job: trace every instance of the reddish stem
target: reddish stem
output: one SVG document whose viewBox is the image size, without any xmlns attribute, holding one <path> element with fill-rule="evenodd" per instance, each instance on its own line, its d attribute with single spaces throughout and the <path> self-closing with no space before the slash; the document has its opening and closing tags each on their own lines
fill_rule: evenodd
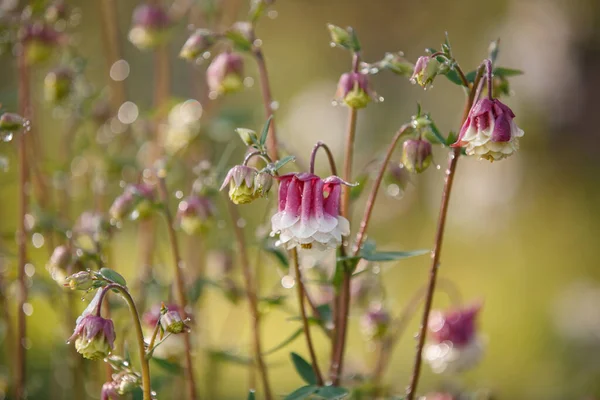
<svg viewBox="0 0 600 400">
<path fill-rule="evenodd" d="M 253 53 L 257 63 L 260 79 L 260 84 L 262 95 L 263 103 L 267 119 L 274 115 L 272 94 L 269 80 L 268 71 L 262 50 L 258 47 L 254 47 Z M 270 125 L 266 143 L 269 157 L 273 160 L 279 159 L 278 152 L 278 146 L 277 142 L 275 122 L 273 118 Z"/>
</svg>

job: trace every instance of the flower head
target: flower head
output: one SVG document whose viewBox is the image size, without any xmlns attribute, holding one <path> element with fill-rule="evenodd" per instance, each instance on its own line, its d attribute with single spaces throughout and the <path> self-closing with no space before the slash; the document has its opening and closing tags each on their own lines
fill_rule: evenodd
<svg viewBox="0 0 600 400">
<path fill-rule="evenodd" d="M 178 207 L 177 220 L 182 230 L 189 235 L 193 235 L 200 232 L 206 228 L 209 224 L 216 211 L 214 204 L 208 196 L 191 195 L 180 202 Z"/>
<path fill-rule="evenodd" d="M 236 204 L 246 204 L 251 202 L 257 198 L 258 196 L 254 186 L 255 179 L 258 172 L 255 168 L 242 165 L 236 165 L 228 173 L 220 189 L 223 190 L 228 184 L 230 185 L 229 196 L 232 202 Z"/>
<path fill-rule="evenodd" d="M 319 249 L 335 248 L 341 244 L 342 237 L 350 234 L 349 220 L 339 215 L 341 184 L 350 185 L 337 176 L 333 176 L 323 179 L 311 173 L 296 173 L 279 176 L 279 204 L 278 211 L 271 219 L 272 231 L 279 234 L 279 244 L 285 245 L 289 249 L 296 247 L 307 248 L 317 247 Z"/>
<path fill-rule="evenodd" d="M 442 72 L 443 66 L 435 57 L 425 56 L 421 56 L 417 61 L 414 68 L 413 73 L 410 79 L 412 83 L 416 83 L 425 89 L 430 88 L 436 76 Z"/>
<path fill-rule="evenodd" d="M 122 195 L 118 196 L 114 201 L 109 210 L 110 218 L 116 221 L 120 221 L 124 218 L 129 215 L 131 219 L 135 220 L 142 219 L 149 217 L 152 211 L 155 197 L 154 187 L 143 183 L 142 184 L 128 185 L 125 189 Z"/>
<path fill-rule="evenodd" d="M 52 53 L 53 49 L 61 42 L 61 34 L 54 29 L 52 25 L 41 22 L 37 22 L 32 24 L 24 26 L 20 33 L 21 39 L 24 45 L 25 57 L 29 65 L 42 62 L 48 59 Z"/>
<path fill-rule="evenodd" d="M 366 107 L 371 100 L 376 99 L 375 93 L 371 91 L 369 84 L 368 75 L 356 72 L 343 73 L 338 83 L 338 86 L 336 94 L 336 99 L 338 99 L 344 103 L 349 107 L 357 109 Z"/>
<path fill-rule="evenodd" d="M 46 266 L 53 280 L 62 285 L 66 282 L 65 280 L 74 261 L 74 258 L 71 250 L 68 246 L 60 245 L 55 248 Z"/>
<path fill-rule="evenodd" d="M 423 139 L 409 139 L 404 142 L 403 147 L 402 162 L 407 171 L 415 173 L 420 173 L 427 169 L 431 163 L 432 159 L 432 148 L 431 143 Z"/>
<path fill-rule="evenodd" d="M 243 88 L 243 76 L 244 64 L 242 56 L 236 53 L 230 52 L 225 52 L 219 54 L 213 59 L 206 72 L 207 82 L 210 91 L 220 94 L 224 94 L 236 92 Z"/>
<path fill-rule="evenodd" d="M 103 318 L 102 317 L 90 314 L 81 319 L 77 325 L 72 336 L 67 341 L 75 340 L 75 348 L 83 357 L 93 360 L 101 359 L 107 356 L 113 350 L 115 337 L 114 326 L 112 320 Z"/>
<path fill-rule="evenodd" d="M 390 314 L 378 303 L 371 304 L 362 318 L 362 327 L 365 334 L 367 336 L 371 339 L 381 339 L 386 333 L 390 324 L 391 320 Z"/>
<path fill-rule="evenodd" d="M 199 57 L 213 45 L 216 41 L 214 33 L 206 29 L 196 29 L 188 38 L 184 44 L 178 56 L 189 61 L 195 60 Z"/>
<path fill-rule="evenodd" d="M 471 109 L 467 119 L 464 123 L 460 131 L 457 142 L 453 144 L 453 147 L 464 147 L 467 155 L 475 155 L 479 158 L 494 161 L 500 160 L 509 156 L 519 148 L 518 138 L 522 137 L 524 133 L 516 124 L 513 120 L 515 116 L 510 108 L 497 99 L 491 99 L 485 98 L 478 101 Z"/>
<path fill-rule="evenodd" d="M 178 311 L 169 309 L 161 316 L 160 322 L 163 329 L 168 332 L 176 334 L 181 333 L 188 330 L 185 324 Z"/>
<path fill-rule="evenodd" d="M 447 371 L 456 372 L 471 368 L 480 360 L 483 354 L 483 345 L 478 337 L 475 322 L 481 306 L 478 304 L 464 308 L 445 311 L 434 311 L 431 315 L 428 327 L 432 342 L 426 346 L 423 356 L 435 372 L 439 373 Z"/>
<path fill-rule="evenodd" d="M 132 27 L 129 33 L 129 41 L 141 50 L 151 49 L 164 42 L 166 38 L 171 21 L 165 10 L 161 6 L 147 3 L 138 6 L 134 11 L 132 19 Z"/>
</svg>

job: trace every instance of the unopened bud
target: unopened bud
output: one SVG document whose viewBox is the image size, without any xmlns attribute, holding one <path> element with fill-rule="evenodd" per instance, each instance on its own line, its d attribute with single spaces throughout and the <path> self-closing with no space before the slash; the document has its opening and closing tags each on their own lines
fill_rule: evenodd
<svg viewBox="0 0 600 400">
<path fill-rule="evenodd" d="M 160 322 L 163 329 L 168 332 L 175 334 L 181 333 L 185 331 L 187 327 L 181 317 L 177 311 L 170 311 L 170 310 L 161 316 Z"/>
<path fill-rule="evenodd" d="M 369 102 L 374 98 L 374 96 L 370 89 L 367 75 L 361 73 L 351 72 L 349 73 L 345 73 L 340 77 L 336 94 L 336 99 L 343 102 L 349 107 L 357 109 L 366 107 Z"/>
<path fill-rule="evenodd" d="M 118 395 L 125 395 L 131 392 L 140 386 L 140 377 L 132 373 L 126 373 L 128 374 L 123 374 L 119 376 L 117 381 L 118 385 Z"/>
<path fill-rule="evenodd" d="M 209 227 L 216 212 L 215 206 L 208 196 L 191 195 L 180 202 L 178 207 L 177 218 L 178 223 L 182 230 L 189 235 L 193 235 L 202 232 Z"/>
<path fill-rule="evenodd" d="M 261 197 L 266 197 L 272 186 L 273 182 L 273 178 L 271 174 L 263 171 L 258 173 L 255 177 L 254 182 L 254 189 L 256 194 Z"/>
<path fill-rule="evenodd" d="M 252 130 L 244 128 L 238 128 L 234 131 L 236 131 L 244 143 L 248 146 L 250 146 L 256 143 L 258 143 L 258 138 L 256 132 Z"/>
<path fill-rule="evenodd" d="M 55 46 L 59 43 L 61 35 L 50 25 L 43 23 L 37 22 L 33 24 L 25 26 L 21 32 L 21 40 L 24 45 L 25 57 L 29 65 L 42 62 L 48 59 L 51 55 Z"/>
<path fill-rule="evenodd" d="M 254 29 L 252 23 L 244 21 L 238 21 L 233 24 L 226 33 L 226 37 L 231 40 L 236 48 L 241 51 L 247 51 L 251 50 L 254 43 L 255 39 Z"/>
<path fill-rule="evenodd" d="M 152 4 L 140 4 L 134 11 L 132 19 L 132 27 L 129 33 L 129 41 L 141 50 L 145 50 L 153 48 L 163 43 L 166 39 L 168 35 L 168 29 L 170 25 L 170 21 L 169 17 L 165 11 L 161 6 Z"/>
<path fill-rule="evenodd" d="M 442 72 L 443 66 L 437 59 L 436 57 L 425 56 L 421 56 L 417 61 L 411 78 L 411 83 L 418 83 L 422 88 L 426 89 L 430 88 L 436 76 Z"/>
<path fill-rule="evenodd" d="M 405 167 L 409 172 L 420 173 L 427 169 L 432 160 L 432 146 L 428 141 L 421 139 L 409 139 L 404 142 L 403 148 L 402 161 Z"/>
<path fill-rule="evenodd" d="M 44 92 L 46 101 L 53 103 L 57 103 L 65 99 L 70 94 L 73 80 L 73 74 L 72 70 L 66 67 L 60 67 L 48 73 L 44 80 Z"/>
<path fill-rule="evenodd" d="M 7 113 L 0 115 L 0 131 L 14 132 L 22 129 L 25 121 L 24 118 L 17 114 L 13 113 Z"/>
<path fill-rule="evenodd" d="M 332 45 L 337 46 L 356 52 L 360 51 L 360 44 L 356 35 L 353 29 L 349 27 L 345 29 L 338 26 L 332 24 L 328 24 L 327 27 L 330 33 L 331 41 Z"/>
<path fill-rule="evenodd" d="M 382 67 L 387 69 L 391 71 L 396 74 L 404 76 L 411 77 L 414 69 L 414 65 L 405 59 L 401 54 L 397 53 L 387 53 L 381 63 Z"/>
<path fill-rule="evenodd" d="M 211 91 L 220 94 L 224 94 L 233 93 L 239 91 L 243 88 L 243 75 L 244 65 L 243 58 L 238 54 L 230 52 L 225 52 L 218 55 L 213 59 L 206 72 L 208 86 Z"/>
<path fill-rule="evenodd" d="M 67 277 L 65 281 L 65 286 L 67 286 L 73 290 L 82 290 L 86 291 L 94 286 L 95 281 L 94 277 L 92 273 L 88 271 L 81 271 Z"/>
<path fill-rule="evenodd" d="M 210 47 L 214 45 L 216 41 L 216 37 L 212 31 L 205 29 L 198 29 L 193 33 L 191 34 L 184 44 L 179 54 L 180 57 L 189 61 L 193 61 L 199 57 L 205 52 L 210 49 Z"/>
</svg>

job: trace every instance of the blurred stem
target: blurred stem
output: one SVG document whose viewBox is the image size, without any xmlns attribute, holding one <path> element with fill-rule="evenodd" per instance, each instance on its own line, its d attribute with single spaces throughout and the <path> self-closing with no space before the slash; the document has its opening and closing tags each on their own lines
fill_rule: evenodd
<svg viewBox="0 0 600 400">
<path fill-rule="evenodd" d="M 240 217 L 236 206 L 228 200 L 227 203 L 237 243 L 244 279 L 246 286 L 246 292 L 252 320 L 253 349 L 255 361 L 259 370 L 263 387 L 265 400 L 272 400 L 273 396 L 271 391 L 266 364 L 263 359 L 260 335 L 260 316 L 258 308 L 258 303 L 257 288 L 250 264 L 243 230 L 238 224 Z"/>
<path fill-rule="evenodd" d="M 330 378 L 335 386 L 339 386 L 343 370 L 343 365 L 350 305 L 351 291 L 350 289 L 352 272 L 347 263 L 343 263 L 343 275 L 341 287 L 334 300 L 334 314 L 335 328 L 331 362 L 330 369 Z M 343 172 L 343 180 L 350 182 L 352 178 L 352 169 L 358 109 L 352 107 L 349 109 Z M 341 213 L 342 216 L 350 220 L 350 187 L 342 186 Z M 360 61 L 360 53 L 354 53 L 352 63 L 352 72 L 358 72 Z M 340 256 L 345 256 L 345 247 L 343 243 L 340 247 Z"/>
<path fill-rule="evenodd" d="M 180 257 L 179 246 L 176 233 L 173 226 L 174 222 L 168 206 L 168 192 L 164 175 L 164 171 L 159 171 L 158 177 L 159 183 L 159 189 L 163 206 L 163 212 L 166 219 L 168 233 L 173 259 L 173 264 L 175 279 L 174 285 L 177 302 L 181 310 L 186 314 L 188 305 L 183 273 L 184 265 Z M 198 397 L 196 390 L 195 378 L 192 359 L 192 350 L 190 334 L 186 333 L 184 336 L 184 341 L 186 350 L 185 355 L 185 377 L 188 395 L 189 400 L 196 400 Z"/>
<path fill-rule="evenodd" d="M 103 42 L 105 56 L 108 69 L 117 61 L 121 58 L 120 54 L 119 37 L 119 31 L 117 23 L 118 20 L 116 10 L 115 0 L 100 0 L 99 3 L 101 10 Z M 114 113 L 126 99 L 126 93 L 124 81 L 120 81 L 109 79 L 110 90 L 111 94 L 111 108 Z"/>
<path fill-rule="evenodd" d="M 18 275 L 17 314 L 17 343 L 15 373 L 15 400 L 25 399 L 26 371 L 26 354 L 25 350 L 26 340 L 26 316 L 24 310 L 24 306 L 27 300 L 27 286 L 25 270 L 27 259 L 25 218 L 28 205 L 28 190 L 29 168 L 27 157 L 27 135 L 22 131 L 18 131 L 17 138 L 19 169 L 18 222 L 16 236 L 18 251 Z M 24 49 L 18 56 L 18 78 L 19 114 L 27 120 L 31 112 L 30 83 L 29 71 L 26 60 Z"/>
<path fill-rule="evenodd" d="M 305 291 L 300 269 L 297 250 L 298 249 L 294 248 L 290 250 L 290 254 L 294 268 L 296 277 L 296 281 L 298 301 L 303 325 L 304 332 L 311 360 L 312 367 L 317 380 L 317 385 L 322 386 L 323 384 L 323 379 L 320 371 L 311 336 L 309 323 L 307 317 L 305 306 Z"/>
<path fill-rule="evenodd" d="M 273 102 L 267 67 L 266 64 L 263 53 L 260 47 L 253 47 L 253 54 L 256 60 L 259 72 L 260 80 L 260 84 L 262 95 L 263 103 L 267 119 L 273 115 Z M 275 120 L 272 120 L 270 125 L 266 143 L 269 157 L 273 160 L 277 160 L 279 158 L 278 153 L 278 144 L 277 142 Z"/>
<path fill-rule="evenodd" d="M 448 167 L 446 171 L 445 181 L 440 208 L 437 226 L 427 289 L 423 314 L 422 316 L 417 347 L 411 379 L 407 392 L 406 400 L 414 400 L 420 376 L 422 361 L 422 354 L 425 342 L 429 317 L 431 311 L 436 284 L 437 275 L 439 268 L 444 232 L 450 197 L 451 193 L 458 161 L 461 154 L 461 147 L 456 147 L 451 150 L 449 156 Z M 481 79 L 482 71 L 481 66 L 474 82 L 470 89 L 461 120 L 461 127 L 467 118 L 475 98 L 475 94 L 478 90 L 479 83 Z"/>
<path fill-rule="evenodd" d="M 111 289 L 118 291 L 126 302 L 130 311 L 134 327 L 137 341 L 141 368 L 142 380 L 143 400 L 152 400 L 151 389 L 151 380 L 149 362 L 145 357 L 146 353 L 145 343 L 139 315 L 135 302 L 129 293 L 126 287 L 115 283 L 111 283 L 103 288 L 100 297 L 98 305 L 98 314 L 100 314 L 100 310 L 103 303 L 104 297 Z"/>
</svg>

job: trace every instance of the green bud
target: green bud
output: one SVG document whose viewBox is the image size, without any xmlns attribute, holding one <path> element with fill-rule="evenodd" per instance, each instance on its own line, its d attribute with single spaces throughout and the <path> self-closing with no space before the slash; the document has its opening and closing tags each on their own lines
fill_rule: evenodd
<svg viewBox="0 0 600 400">
<path fill-rule="evenodd" d="M 238 21 L 233 24 L 226 33 L 225 36 L 230 40 L 231 40 L 236 48 L 241 51 L 250 51 L 252 47 L 255 40 L 254 28 L 250 22 L 242 21 Z"/>
<path fill-rule="evenodd" d="M 181 317 L 177 311 L 167 311 L 163 316 L 162 314 L 160 321 L 162 328 L 166 331 L 171 333 L 176 334 L 184 332 L 187 328 L 184 322 Z"/>
<path fill-rule="evenodd" d="M 260 197 L 266 197 L 272 186 L 273 182 L 273 178 L 271 174 L 267 172 L 262 171 L 257 174 L 254 179 L 254 190 L 256 194 Z"/>
<path fill-rule="evenodd" d="M 85 291 L 93 287 L 95 283 L 94 275 L 88 271 L 82 271 L 69 276 L 65 280 L 65 285 L 63 286 L 68 286 L 72 290 L 83 290 Z"/>
<path fill-rule="evenodd" d="M 402 76 L 411 77 L 414 69 L 414 65 L 405 59 L 402 55 L 402 53 L 386 53 L 385 57 L 381 62 L 381 67 L 387 69 L 396 74 Z"/>
<path fill-rule="evenodd" d="M 338 46 L 351 51 L 356 52 L 360 51 L 361 47 L 353 28 L 349 27 L 345 29 L 338 26 L 332 24 L 328 24 L 327 27 L 330 33 L 331 40 L 332 46 Z"/>
<path fill-rule="evenodd" d="M 255 131 L 254 131 L 250 129 L 242 128 L 238 128 L 234 130 L 240 137 L 243 142 L 248 146 L 250 146 L 256 143 L 258 143 L 258 137 Z"/>
<path fill-rule="evenodd" d="M 405 167 L 409 172 L 420 173 L 427 169 L 431 163 L 432 159 L 432 146 L 428 141 L 421 139 L 410 139 L 405 141 L 403 147 L 402 161 Z"/>
</svg>

